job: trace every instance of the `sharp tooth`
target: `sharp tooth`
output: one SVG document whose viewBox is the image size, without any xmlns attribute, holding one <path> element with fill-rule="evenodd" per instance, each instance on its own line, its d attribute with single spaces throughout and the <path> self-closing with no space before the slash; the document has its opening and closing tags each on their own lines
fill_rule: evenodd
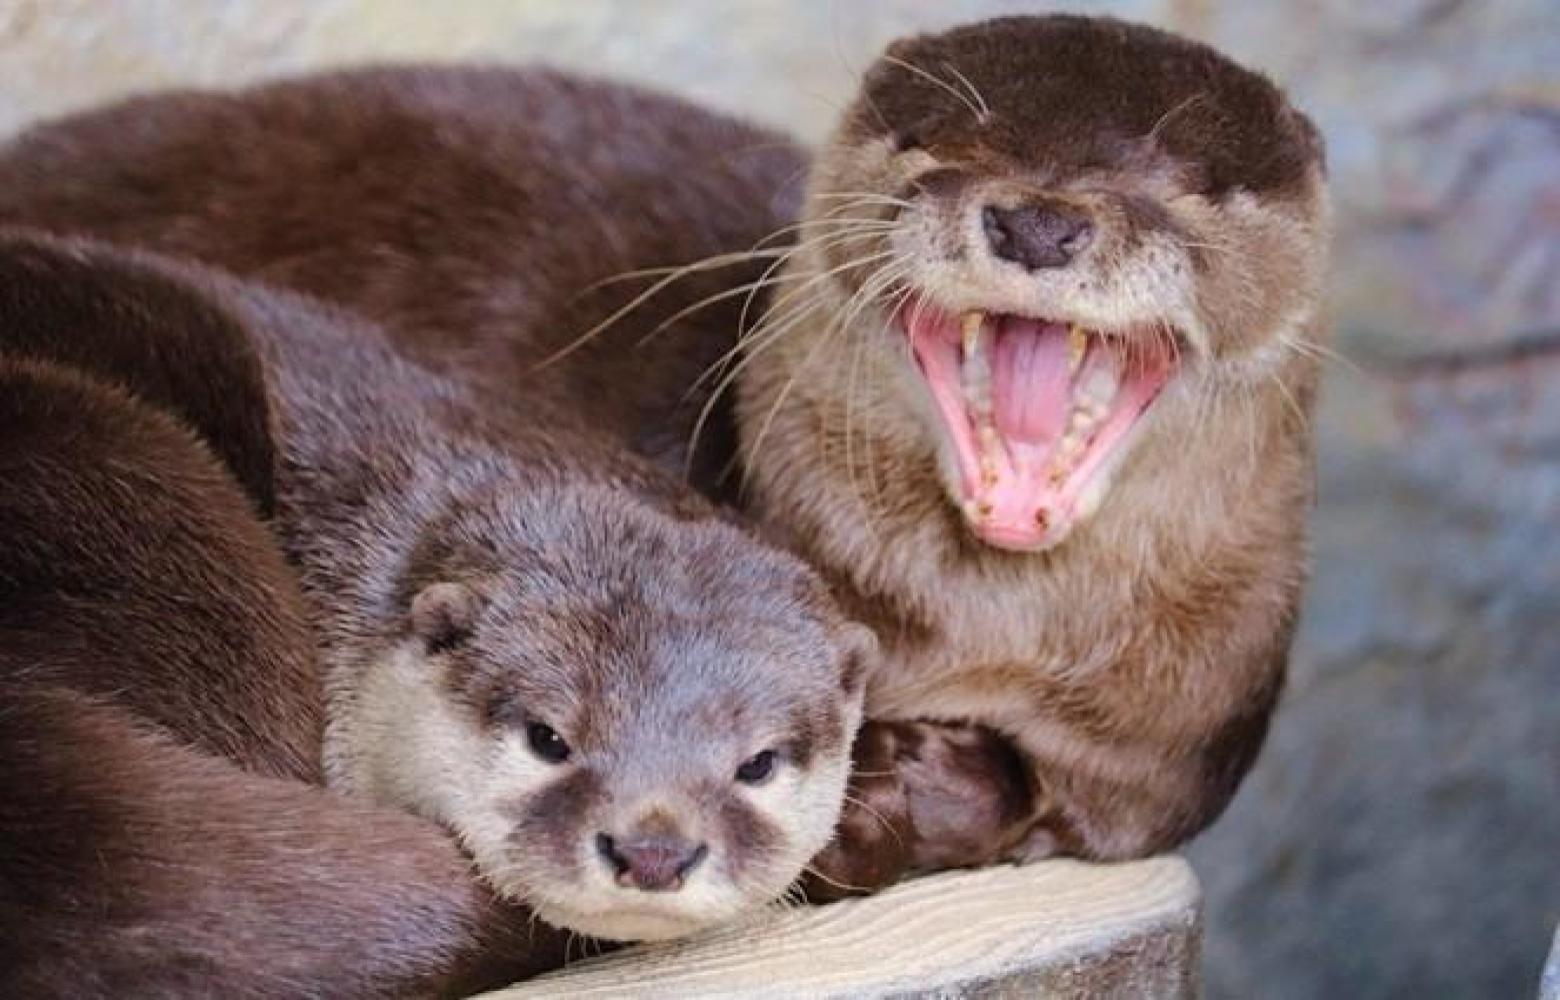
<svg viewBox="0 0 1560 1000">
<path fill-rule="evenodd" d="M 988 488 L 995 485 L 999 478 L 999 470 L 998 457 L 1002 448 L 994 422 L 988 411 L 980 415 L 980 422 L 977 428 L 977 433 L 980 450 L 980 463 L 982 479 Z"/>
<path fill-rule="evenodd" d="M 962 325 L 963 364 L 961 382 L 967 403 L 981 428 L 991 420 L 994 403 L 992 398 L 991 355 L 994 333 L 987 329 L 984 313 L 973 311 L 964 315 Z"/>
<path fill-rule="evenodd" d="M 984 325 L 985 317 L 983 311 L 974 310 L 962 315 L 962 336 L 964 352 L 966 356 L 973 354 L 977 349 Z"/>
<path fill-rule="evenodd" d="M 995 340 L 995 330 L 986 321 L 986 315 L 978 310 L 964 314 L 961 320 L 961 337 L 963 356 L 961 387 L 973 422 L 978 444 L 981 481 L 985 489 L 992 489 L 999 480 L 1002 457 L 1005 451 L 995 422 L 995 405 L 991 361 Z M 984 509 L 976 512 L 982 519 L 990 515 L 988 504 Z"/>
<path fill-rule="evenodd" d="M 968 519 L 978 522 L 984 521 L 990 518 L 994 511 L 993 505 L 988 501 L 981 501 L 969 500 L 964 503 L 963 508 L 965 514 Z"/>
<path fill-rule="evenodd" d="M 1069 332 L 1068 348 L 1069 352 L 1069 375 L 1076 375 L 1083 362 L 1087 349 L 1087 334 L 1078 324 L 1071 324 Z"/>
</svg>

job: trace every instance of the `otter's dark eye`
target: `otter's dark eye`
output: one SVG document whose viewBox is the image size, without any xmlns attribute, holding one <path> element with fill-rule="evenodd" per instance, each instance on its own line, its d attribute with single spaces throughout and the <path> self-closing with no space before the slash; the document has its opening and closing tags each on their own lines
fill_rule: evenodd
<svg viewBox="0 0 1560 1000">
<path fill-rule="evenodd" d="M 901 153 L 923 148 L 924 141 L 920 133 L 915 130 L 900 130 L 893 133 L 892 141 L 895 152 Z"/>
<path fill-rule="evenodd" d="M 736 776 L 738 781 L 751 785 L 759 785 L 764 783 L 773 775 L 777 761 L 777 753 L 772 750 L 765 750 L 748 759 L 737 769 Z"/>
<path fill-rule="evenodd" d="M 530 748 L 543 760 L 549 763 L 558 764 L 565 762 L 571 754 L 571 749 L 565 740 L 552 728 L 540 722 L 531 722 L 525 727 Z"/>
</svg>

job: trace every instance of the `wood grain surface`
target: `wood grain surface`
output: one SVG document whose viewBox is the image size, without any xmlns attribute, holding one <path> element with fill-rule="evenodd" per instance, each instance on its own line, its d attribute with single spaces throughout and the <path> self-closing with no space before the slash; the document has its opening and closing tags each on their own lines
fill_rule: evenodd
<svg viewBox="0 0 1560 1000">
<path fill-rule="evenodd" d="M 876 896 L 820 908 L 768 912 L 745 926 L 725 928 L 687 941 L 637 947 L 598 958 L 579 960 L 564 970 L 487 995 L 492 1000 L 539 998 L 850 997 L 1196 997 L 1200 989 L 1200 893 L 1191 869 L 1177 857 L 1126 864 L 1094 865 L 1065 861 L 946 874 L 909 881 Z"/>
</svg>

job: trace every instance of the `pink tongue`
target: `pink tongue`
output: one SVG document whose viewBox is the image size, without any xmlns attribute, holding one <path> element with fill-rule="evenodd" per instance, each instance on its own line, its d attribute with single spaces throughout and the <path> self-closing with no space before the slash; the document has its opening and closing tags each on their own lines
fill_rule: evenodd
<svg viewBox="0 0 1560 1000">
<path fill-rule="evenodd" d="M 1068 331 L 1064 325 L 1006 316 L 1000 322 L 995 342 L 993 382 L 995 420 L 1000 433 L 1011 441 L 1033 444 L 1044 444 L 1058 439 L 1066 427 L 1070 406 L 1070 382 Z"/>
</svg>

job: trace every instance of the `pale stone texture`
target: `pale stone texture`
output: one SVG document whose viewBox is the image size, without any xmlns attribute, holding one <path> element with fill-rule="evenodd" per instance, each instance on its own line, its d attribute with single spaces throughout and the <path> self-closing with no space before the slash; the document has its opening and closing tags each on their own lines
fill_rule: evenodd
<svg viewBox="0 0 1560 1000">
<path fill-rule="evenodd" d="M 1335 365 L 1324 405 L 1316 578 L 1297 649 L 1292 682 L 1267 751 L 1230 812 L 1191 852 L 1208 890 L 1209 993 L 1234 997 L 1532 996 L 1560 907 L 1560 74 L 1560 15 L 1552 0 L 1143 0 L 1068 6 L 1147 19 L 1205 37 L 1284 82 L 1326 131 L 1341 222 L 1335 296 L 1344 352 L 1360 367 Z M 877 47 L 899 33 L 1042 5 L 982 0 L 604 2 L 600 0 L 136 0 L 0 0 L 0 129 L 146 87 L 252 80 L 318 66 L 392 58 L 545 61 L 649 82 L 818 138 Z"/>
</svg>

